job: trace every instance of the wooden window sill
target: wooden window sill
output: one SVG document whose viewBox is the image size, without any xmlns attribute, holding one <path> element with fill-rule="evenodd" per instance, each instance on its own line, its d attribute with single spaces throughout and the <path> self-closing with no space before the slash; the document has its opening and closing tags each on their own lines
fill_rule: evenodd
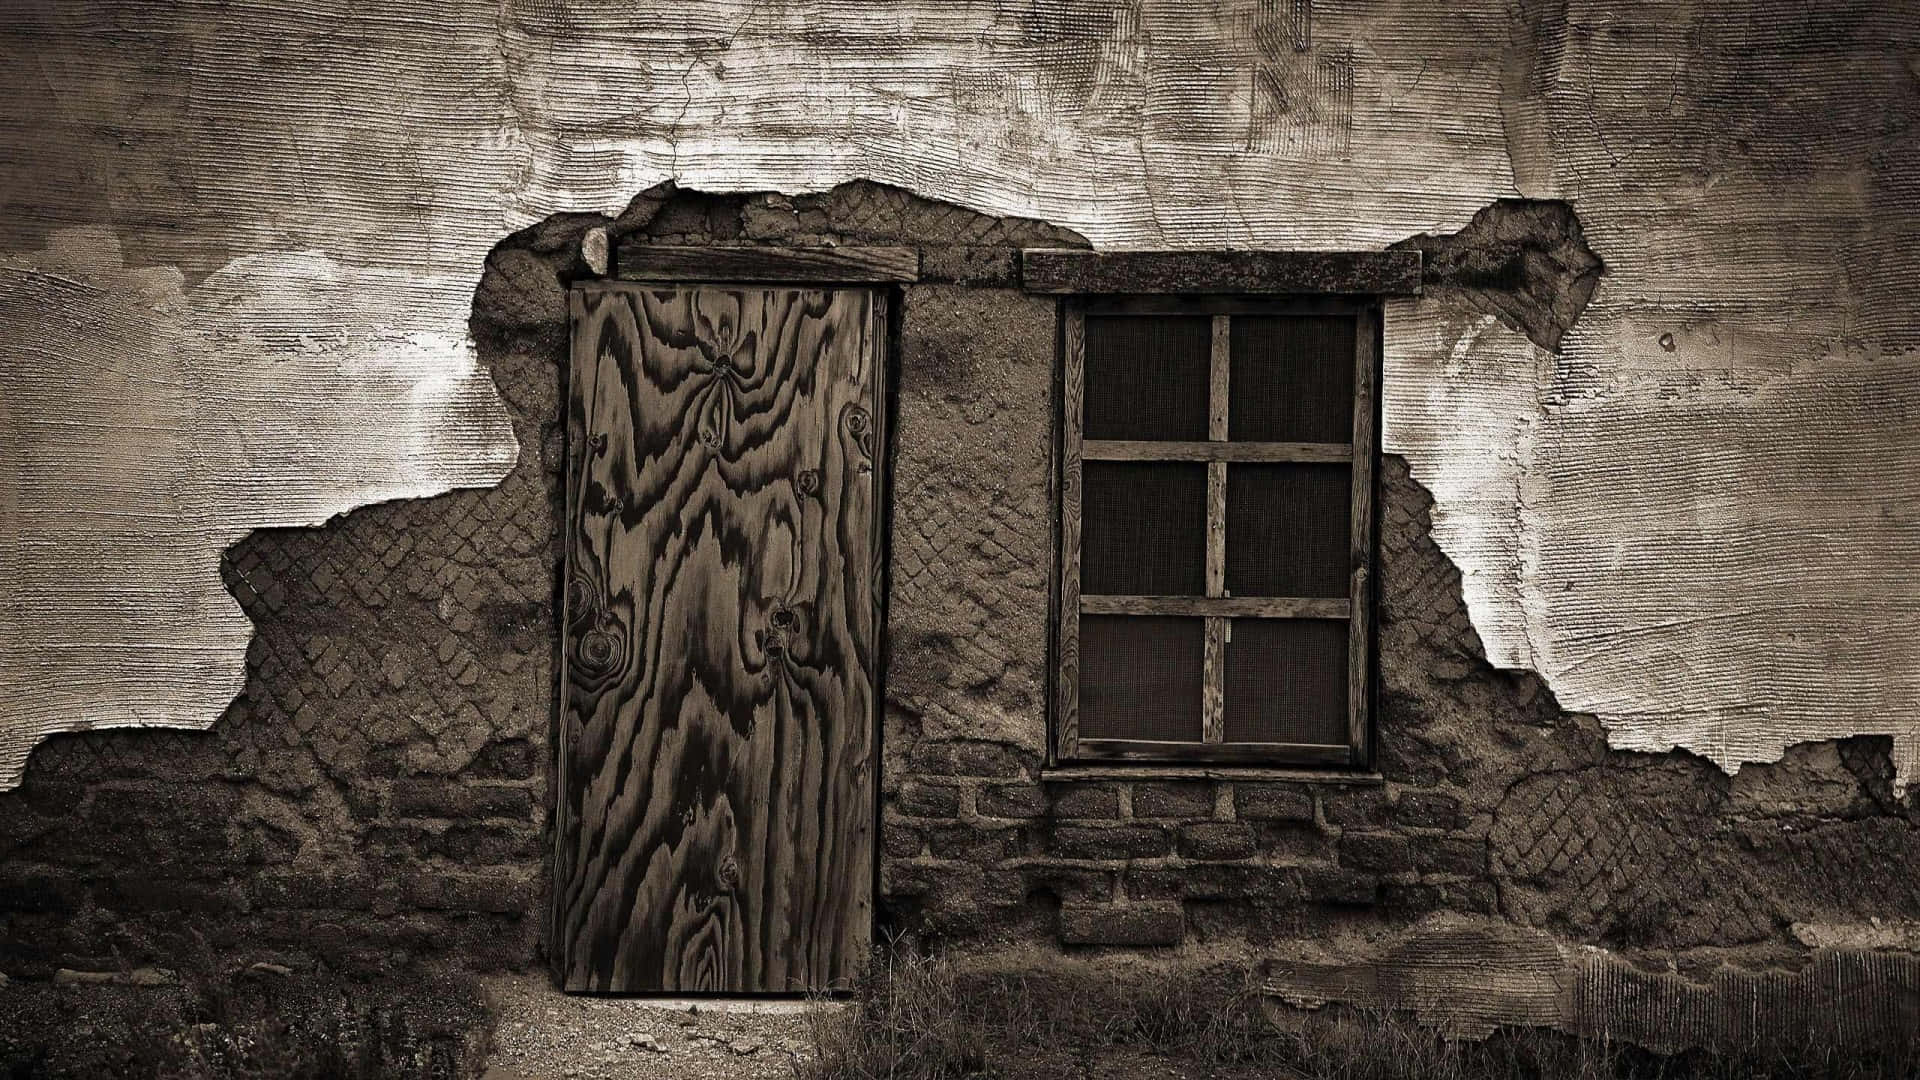
<svg viewBox="0 0 1920 1080">
<path fill-rule="evenodd" d="M 1118 766 L 1073 764 L 1048 767 L 1041 770 L 1039 779 L 1044 782 L 1195 779 L 1264 782 L 1289 782 L 1365 786 L 1376 786 L 1384 783 L 1384 777 L 1377 772 L 1356 770 L 1193 764 L 1139 766 Z"/>
</svg>

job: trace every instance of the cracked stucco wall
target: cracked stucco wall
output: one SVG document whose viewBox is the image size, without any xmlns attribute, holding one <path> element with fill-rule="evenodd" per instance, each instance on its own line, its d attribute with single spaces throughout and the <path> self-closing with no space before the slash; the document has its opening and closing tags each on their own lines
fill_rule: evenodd
<svg viewBox="0 0 1920 1080">
<path fill-rule="evenodd" d="M 9 454 L 5 570 L 35 586 L 8 591 L 5 745 L 11 768 L 42 727 L 131 722 L 205 725 L 236 686 L 245 626 L 213 589 L 214 556 L 253 525 L 314 521 L 358 504 L 498 479 L 513 454 L 496 402 L 467 350 L 464 323 L 485 252 L 502 234 L 561 210 L 610 212 L 662 176 L 705 188 L 804 190 L 860 175 L 993 212 L 1040 216 L 1107 246 L 1379 247 L 1419 233 L 1452 233 L 1501 196 L 1565 199 L 1607 267 L 1583 316 L 1557 341 L 1429 297 L 1389 312 L 1386 442 L 1436 496 L 1435 538 L 1462 570 L 1468 608 L 1495 664 L 1539 670 L 1567 708 L 1598 714 L 1616 747 L 1689 747 L 1727 768 L 1777 758 L 1788 744 L 1855 733 L 1890 734 L 1903 782 L 1920 764 L 1920 582 L 1909 568 L 1920 441 L 1909 437 L 1920 380 L 1914 325 L 1918 9 L 1902 3 L 1517 0 L 1240 0 L 1216 8 L 1156 0 L 868 5 L 780 0 L 620 5 L 581 3 L 231 5 L 41 0 L 13 5 L 1 36 L 0 202 L 11 311 L 1 381 L 7 441 L 47 452 Z M 156 434 L 135 464 L 153 493 L 197 492 L 161 525 L 64 514 L 58 542 L 89 553 L 62 571 L 23 539 L 73 492 L 123 507 L 108 485 L 51 481 L 97 432 L 62 414 L 88 380 L 92 415 L 148 423 Z M 144 638 L 199 657 L 166 687 L 98 646 L 127 636 L 107 614 L 139 621 Z M 90 305 L 53 295 L 71 245 L 119 253 L 85 271 Z M 87 647 L 58 665 L 21 646 L 65 639 Z M 135 527 L 154 530 L 133 559 L 123 540 Z"/>
</svg>

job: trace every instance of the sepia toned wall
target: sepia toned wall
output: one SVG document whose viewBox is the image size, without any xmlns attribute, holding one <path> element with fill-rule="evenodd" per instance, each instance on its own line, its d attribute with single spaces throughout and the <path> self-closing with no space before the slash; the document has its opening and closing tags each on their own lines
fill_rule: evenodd
<svg viewBox="0 0 1920 1080">
<path fill-rule="evenodd" d="M 102 424 L 152 408 L 150 387 L 238 356 L 315 389 L 298 395 L 223 375 L 132 450 L 159 489 L 201 485 L 212 493 L 172 527 L 149 577 L 180 584 L 153 601 L 116 605 L 85 597 L 90 561 L 61 552 L 111 549 L 133 524 L 109 489 L 57 485 L 32 454 L 10 455 L 7 566 L 36 568 L 6 610 L 6 776 L 43 731 L 126 722 L 203 727 L 236 683 L 243 631 L 210 583 L 217 552 L 253 525 L 314 521 L 353 505 L 497 479 L 514 452 L 466 352 L 463 321 L 484 253 L 500 236 L 558 211 L 609 212 L 664 175 L 707 189 L 814 189 L 862 176 L 985 210 L 1045 217 L 1106 246 L 1378 247 L 1424 232 L 1451 232 L 1503 195 L 1567 200 L 1607 268 L 1586 315 L 1562 336 L 1525 336 L 1494 310 L 1464 316 L 1410 303 L 1391 320 L 1386 440 L 1436 498 L 1436 536 L 1463 573 L 1468 607 L 1496 665 L 1539 671 L 1570 706 L 1598 714 L 1620 748 L 1688 747 L 1730 770 L 1804 742 L 1866 732 L 1893 735 L 1903 784 L 1919 758 L 1913 581 L 1902 552 L 1913 541 L 1913 361 L 1915 13 L 1905 4 L 1446 2 L 1440 0 L 882 4 L 715 1 L 703 4 L 436 4 L 431 15 L 394 6 L 17 3 L 0 37 L 10 95 L 0 134 L 0 236 L 12 309 L 6 435 L 15 445 L 89 436 L 47 418 L 46 380 L 85 378 Z M 107 291 L 139 317 L 104 328 L 69 324 L 36 271 Z M 202 429 L 298 431 L 286 449 L 250 444 L 231 468 L 196 450 Z M 188 643 L 196 659 L 165 680 L 128 644 Z M 348 411 L 367 425 L 329 429 L 321 412 L 370 380 L 389 386 Z M 118 268 L 178 278 L 180 302 L 125 286 Z M 129 684 L 88 676 L 101 641 L 118 641 Z M 397 429 L 421 444 L 397 466 L 373 442 Z M 57 489 L 79 511 L 55 527 L 40 516 Z M 83 267 L 61 253 L 88 246 L 110 254 Z M 290 452 L 300 467 L 276 472 L 265 459 Z"/>
<path fill-rule="evenodd" d="M 550 699 L 554 379 L 578 237 L 664 178 L 707 192 L 820 191 L 856 177 L 880 182 L 805 201 L 653 193 L 628 225 L 692 241 L 891 237 L 984 259 L 906 297 L 895 509 L 927 542 L 896 546 L 886 891 L 896 917 L 936 937 L 1058 936 L 1082 905 L 1135 905 L 1143 942 L 1399 926 L 1436 911 L 1479 915 L 1622 949 L 1747 948 L 1774 959 L 1880 918 L 1919 919 L 1911 776 L 1920 765 L 1915 403 L 1920 397 L 1913 310 L 1920 13 L 1901 3 L 1241 0 L 1230 4 L 837 2 L 237 5 L 15 3 L 0 36 L 7 102 L 0 118 L 0 507 L 0 774 L 8 971 L 163 948 L 180 910 L 225 920 L 261 949 L 310 948 L 369 966 L 396 949 L 513 967 L 535 954 Z M 1040 327 L 1045 314 L 994 277 L 995 255 L 1039 235 L 1109 247 L 1422 247 L 1437 278 L 1386 313 L 1382 785 L 1040 784 L 1045 560 L 1040 473 L 970 460 L 983 430 L 1037 452 L 1048 348 L 1005 348 L 982 327 Z M 68 734 L 30 752 L 44 734 L 137 724 L 213 731 Z M 954 486 L 971 477 L 996 499 L 960 516 Z"/>
</svg>

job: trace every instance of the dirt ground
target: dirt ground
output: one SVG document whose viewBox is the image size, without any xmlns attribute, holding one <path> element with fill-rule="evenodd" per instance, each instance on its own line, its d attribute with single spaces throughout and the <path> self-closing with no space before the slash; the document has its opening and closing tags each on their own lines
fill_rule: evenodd
<svg viewBox="0 0 1920 1080">
<path fill-rule="evenodd" d="M 839 1004 L 784 1000 L 754 1001 L 633 999 L 584 997 L 557 993 L 542 976 L 510 976 L 487 980 L 484 989 L 497 1019 L 486 1080 L 788 1080 L 811 1046 L 806 1027 L 812 1010 L 843 1008 Z"/>
</svg>

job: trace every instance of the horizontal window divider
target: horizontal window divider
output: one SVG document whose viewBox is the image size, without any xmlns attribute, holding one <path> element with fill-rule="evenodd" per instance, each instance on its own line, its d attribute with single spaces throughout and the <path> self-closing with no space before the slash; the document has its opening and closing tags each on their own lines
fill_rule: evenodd
<svg viewBox="0 0 1920 1080">
<path fill-rule="evenodd" d="M 1243 441 L 1175 441 L 1083 440 L 1081 456 L 1084 460 L 1132 461 L 1346 463 L 1352 461 L 1352 447 L 1345 443 L 1268 442 Z"/>
<path fill-rule="evenodd" d="M 1193 743 L 1089 738 L 1082 737 L 1076 744 L 1076 760 L 1154 761 L 1250 761 L 1269 762 L 1281 756 L 1292 762 L 1333 765 L 1347 765 L 1353 763 L 1354 749 L 1347 744 L 1315 744 L 1260 742 Z"/>
<path fill-rule="evenodd" d="M 1350 602 L 1347 598 L 1159 596 L 1084 594 L 1080 597 L 1079 613 L 1097 615 L 1157 615 L 1313 619 L 1346 619 L 1350 617 Z"/>
</svg>

